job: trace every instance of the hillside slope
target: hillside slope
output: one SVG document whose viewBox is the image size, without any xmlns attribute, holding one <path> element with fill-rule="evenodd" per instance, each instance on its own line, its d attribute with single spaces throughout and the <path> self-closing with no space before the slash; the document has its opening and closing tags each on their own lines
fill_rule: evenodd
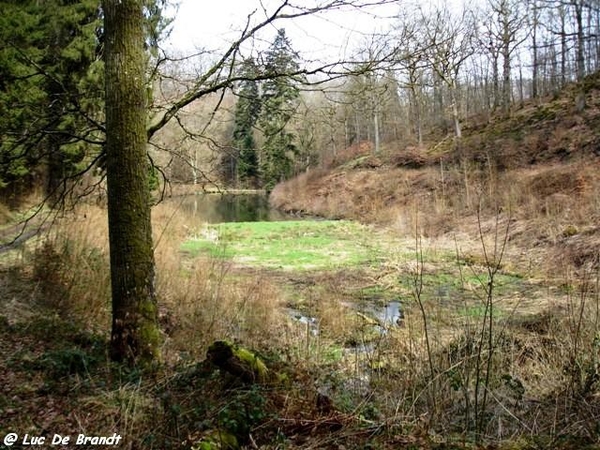
<svg viewBox="0 0 600 450">
<path fill-rule="evenodd" d="M 407 147 L 398 142 L 386 145 L 380 155 L 374 156 L 370 143 L 363 143 L 344 150 L 331 163 L 276 186 L 270 197 L 272 205 L 285 211 L 339 218 L 349 218 L 393 227 L 400 233 L 414 233 L 417 225 L 420 233 L 429 236 L 464 233 L 477 239 L 479 224 L 497 220 L 509 224 L 509 240 L 524 250 L 535 249 L 551 270 L 564 271 L 564 263 L 578 267 L 598 266 L 600 207 L 600 74 L 594 74 L 578 85 L 571 85 L 555 98 L 537 104 L 529 103 L 505 117 L 498 115 L 486 123 L 473 119 L 465 122 L 463 139 L 457 144 L 450 135 L 421 148 Z M 586 94 L 586 107 L 581 112 L 575 109 L 575 94 L 583 89 Z"/>
</svg>

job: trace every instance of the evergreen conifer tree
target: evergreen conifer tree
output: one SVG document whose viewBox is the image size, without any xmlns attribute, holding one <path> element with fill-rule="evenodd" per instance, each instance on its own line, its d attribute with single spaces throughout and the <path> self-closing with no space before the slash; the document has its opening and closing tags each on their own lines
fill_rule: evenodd
<svg viewBox="0 0 600 450">
<path fill-rule="evenodd" d="M 25 190 L 45 179 L 47 193 L 58 195 L 62 181 L 78 171 L 90 142 L 99 141 L 100 127 L 97 122 L 102 108 L 103 65 L 99 57 L 100 42 L 98 32 L 101 26 L 98 0 L 85 0 L 78 2 L 59 0 L 48 0 L 44 2 L 26 1 L 0 1 L 3 14 L 0 19 L 0 103 L 0 187 L 10 187 L 12 193 L 20 189 Z"/>
<path fill-rule="evenodd" d="M 258 162 L 257 145 L 254 136 L 254 129 L 260 113 L 261 103 L 259 85 L 255 78 L 258 71 L 256 64 L 252 58 L 247 58 L 242 64 L 240 70 L 240 74 L 243 79 L 238 85 L 237 100 L 235 111 L 233 138 L 233 146 L 237 154 L 237 173 L 239 178 L 244 184 L 255 185 L 258 174 Z"/>
<path fill-rule="evenodd" d="M 42 186 L 50 197 L 50 206 L 59 206 L 68 185 L 68 181 L 87 169 L 103 151 L 104 133 L 104 64 L 102 60 L 103 30 L 100 0 L 83 0 L 75 2 L 70 0 L 0 0 L 0 84 L 0 188 L 7 197 Z M 149 57 L 156 52 L 159 37 L 170 23 L 162 14 L 166 0 L 143 0 L 145 43 Z"/>
<path fill-rule="evenodd" d="M 291 75 L 299 70 L 298 55 L 292 48 L 290 40 L 286 36 L 284 29 L 279 29 L 275 39 L 266 54 L 266 62 L 265 67 L 268 78 L 263 84 L 262 103 L 262 110 L 260 123 L 265 139 L 262 148 L 260 161 L 261 177 L 266 189 L 271 190 L 275 184 L 292 175 L 293 157 L 297 151 L 295 143 L 296 136 L 290 131 L 286 127 L 298 107 L 299 97 L 298 78 Z"/>
</svg>

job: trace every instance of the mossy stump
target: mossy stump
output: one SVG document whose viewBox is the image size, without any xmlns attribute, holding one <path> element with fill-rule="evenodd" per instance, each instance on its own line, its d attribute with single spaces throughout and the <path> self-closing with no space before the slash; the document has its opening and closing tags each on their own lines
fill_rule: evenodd
<svg viewBox="0 0 600 450">
<path fill-rule="evenodd" d="M 265 364 L 260 358 L 250 351 L 227 341 L 215 341 L 209 348 L 207 352 L 207 359 L 222 370 L 236 377 L 249 384 L 267 382 L 271 377 L 271 373 Z"/>
</svg>

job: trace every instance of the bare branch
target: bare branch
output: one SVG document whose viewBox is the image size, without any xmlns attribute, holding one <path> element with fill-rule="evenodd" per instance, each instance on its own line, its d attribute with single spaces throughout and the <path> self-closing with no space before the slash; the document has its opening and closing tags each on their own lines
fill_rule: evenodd
<svg viewBox="0 0 600 450">
<path fill-rule="evenodd" d="M 277 21 L 298 18 L 326 11 L 348 8 L 358 9 L 376 5 L 393 4 L 394 0 L 333 0 L 327 1 L 320 5 L 310 7 L 297 5 L 289 1 L 285 0 L 270 14 L 263 5 L 263 11 L 266 17 L 256 25 L 251 26 L 251 20 L 255 13 L 249 14 L 244 28 L 240 33 L 239 37 L 210 68 L 201 75 L 192 88 L 177 100 L 169 107 L 151 119 L 147 131 L 149 140 L 176 115 L 178 111 L 198 99 L 209 94 L 231 87 L 236 82 L 241 81 L 248 78 L 234 76 L 233 68 L 242 44 L 254 36 L 261 30 Z M 346 75 L 357 61 L 338 61 L 310 69 L 305 67 L 293 73 L 279 74 L 261 74 L 254 79 L 258 81 L 280 76 L 290 77 L 291 76 L 324 74 L 328 77 Z M 382 55 L 378 61 L 391 60 L 392 55 L 396 52 L 392 51 L 386 55 Z M 223 77 L 218 76 L 227 68 L 227 76 Z M 362 67 L 363 72 L 369 68 Z"/>
</svg>

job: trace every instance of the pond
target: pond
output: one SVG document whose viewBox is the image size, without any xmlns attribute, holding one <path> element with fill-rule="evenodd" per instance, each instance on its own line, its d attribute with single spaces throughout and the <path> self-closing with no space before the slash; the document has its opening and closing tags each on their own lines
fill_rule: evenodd
<svg viewBox="0 0 600 450">
<path fill-rule="evenodd" d="M 274 221 L 287 220 L 291 217 L 270 207 L 267 195 L 260 193 L 231 194 L 227 193 L 203 193 L 201 194 L 180 196 L 167 200 L 178 206 L 184 214 L 206 223 L 243 222 Z"/>
</svg>

